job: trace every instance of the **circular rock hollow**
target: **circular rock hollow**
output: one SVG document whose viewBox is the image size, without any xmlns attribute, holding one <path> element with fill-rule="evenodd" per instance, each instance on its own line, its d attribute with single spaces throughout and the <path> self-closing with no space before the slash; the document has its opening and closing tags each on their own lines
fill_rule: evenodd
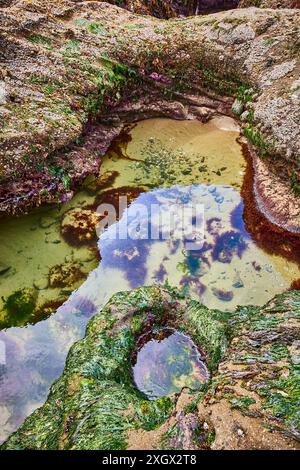
<svg viewBox="0 0 300 470">
<path fill-rule="evenodd" d="M 139 339 L 140 346 L 134 359 L 132 365 L 133 378 L 137 388 L 151 400 L 155 400 L 162 397 L 178 393 L 184 388 L 189 388 L 193 390 L 199 389 L 209 378 L 209 372 L 204 361 L 204 356 L 192 340 L 185 334 L 179 331 L 169 328 L 163 328 L 152 333 L 150 338 L 148 334 Z"/>
</svg>

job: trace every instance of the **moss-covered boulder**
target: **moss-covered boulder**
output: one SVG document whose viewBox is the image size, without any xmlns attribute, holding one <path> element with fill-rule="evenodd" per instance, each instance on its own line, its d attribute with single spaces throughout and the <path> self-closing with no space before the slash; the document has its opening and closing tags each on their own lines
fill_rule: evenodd
<svg viewBox="0 0 300 470">
<path fill-rule="evenodd" d="M 296 448 L 299 435 L 299 412 L 300 390 L 299 365 L 299 338 L 300 292 L 289 292 L 278 296 L 263 308 L 241 308 L 232 314 L 211 310 L 169 288 L 149 287 L 115 295 L 102 311 L 89 322 L 85 338 L 74 345 L 69 353 L 63 375 L 52 387 L 47 402 L 27 419 L 21 428 L 8 439 L 1 449 L 133 449 L 170 448 L 183 449 Z M 188 334 L 202 350 L 211 375 L 210 381 L 198 391 L 183 389 L 181 393 L 151 401 L 138 391 L 133 381 L 131 371 L 131 359 L 136 347 L 136 338 L 154 328 L 172 326 Z"/>
</svg>

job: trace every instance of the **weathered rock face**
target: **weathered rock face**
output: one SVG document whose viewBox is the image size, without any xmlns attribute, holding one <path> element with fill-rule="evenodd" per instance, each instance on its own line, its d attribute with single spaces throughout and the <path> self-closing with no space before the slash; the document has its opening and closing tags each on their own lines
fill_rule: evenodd
<svg viewBox="0 0 300 470">
<path fill-rule="evenodd" d="M 143 0 L 145 1 L 125 0 L 121 3 L 113 0 L 108 3 L 118 4 L 120 6 L 124 6 L 135 12 L 140 13 L 154 14 L 156 16 L 164 18 L 168 18 L 180 15 L 184 15 L 185 16 L 213 12 L 219 10 L 226 10 L 237 7 L 239 3 L 239 0 L 186 0 L 168 0 L 163 2 L 159 1 L 151 1 Z"/>
<path fill-rule="evenodd" d="M 217 13 L 206 18 L 199 17 L 164 21 L 149 17 L 136 16 L 115 6 L 102 2 L 48 2 L 23 0 L 1 10 L 0 31 L 1 60 L 0 83 L 0 118 L 1 122 L 0 143 L 0 212 L 4 213 L 50 201 L 71 196 L 74 185 L 88 174 L 97 172 L 100 157 L 106 150 L 113 137 L 119 133 L 129 114 L 131 120 L 162 114 L 180 118 L 187 116 L 180 102 L 189 82 L 189 93 L 206 99 L 209 107 L 228 113 L 220 108 L 220 95 L 235 97 L 244 123 L 245 134 L 262 156 L 271 155 L 271 162 L 281 160 L 285 163 L 277 175 L 283 182 L 287 200 L 299 191 L 299 156 L 300 152 L 299 117 L 299 12 L 290 10 L 277 10 L 243 9 Z M 296 201 L 292 212 L 286 215 L 286 227 L 295 226 L 289 222 L 290 217 L 299 218 L 299 205 Z M 265 188 L 273 185 L 272 174 L 267 179 L 264 173 L 264 184 L 259 186 L 266 197 L 270 197 Z M 90 125 L 91 119 L 96 117 L 106 123 L 95 127 Z M 175 109 L 171 100 L 166 100 L 166 90 L 180 104 Z M 156 108 L 159 100 L 163 100 L 161 109 Z M 111 125 L 107 126 L 111 114 Z"/>
<path fill-rule="evenodd" d="M 300 8 L 299 0 L 224 0 L 176 0 L 168 0 L 163 2 L 159 1 L 135 0 L 125 0 L 123 1 L 109 0 L 110 3 L 127 8 L 131 11 L 142 14 L 150 14 L 162 18 L 170 18 L 176 16 L 182 15 L 186 16 L 190 15 L 210 13 L 220 10 L 227 10 L 239 7 L 244 8 L 252 7 L 269 8 L 277 9 L 278 8 Z M 76 2 L 80 0 L 72 0 Z"/>
<path fill-rule="evenodd" d="M 274 8 L 272 9 L 281 8 L 300 8 L 300 1 L 298 0 L 241 0 L 239 3 L 239 7 L 246 8 L 253 6 L 255 7 L 264 8 Z"/>
<path fill-rule="evenodd" d="M 299 292 L 289 292 L 278 296 L 262 308 L 241 308 L 233 314 L 212 311 L 172 290 L 152 287 L 115 295 L 102 312 L 94 317 L 88 325 L 86 337 L 71 348 L 62 377 L 53 385 L 47 402 L 27 419 L 22 427 L 8 439 L 1 449 L 150 449 L 154 448 L 185 449 L 299 449 L 299 419 L 300 389 L 299 366 L 300 361 Z M 200 392 L 191 394 L 187 388 L 177 395 L 149 401 L 137 390 L 132 380 L 130 362 L 137 335 L 145 334 L 154 328 L 169 325 L 187 332 L 201 349 L 211 374 L 211 379 Z"/>
</svg>

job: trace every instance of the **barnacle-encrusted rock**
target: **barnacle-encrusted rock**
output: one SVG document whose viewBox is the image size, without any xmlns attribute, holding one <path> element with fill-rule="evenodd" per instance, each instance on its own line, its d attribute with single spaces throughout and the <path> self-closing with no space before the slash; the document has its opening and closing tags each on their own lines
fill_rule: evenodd
<svg viewBox="0 0 300 470">
<path fill-rule="evenodd" d="M 241 307 L 233 315 L 211 310 L 169 288 L 149 287 L 115 295 L 102 311 L 89 322 L 86 337 L 71 348 L 63 375 L 52 387 L 47 402 L 30 416 L 16 433 L 7 440 L 1 449 L 150 449 L 154 448 L 215 449 L 299 449 L 299 406 L 300 394 L 299 357 L 300 331 L 299 327 L 300 293 L 296 291 L 281 294 L 262 308 Z M 205 354 L 207 365 L 211 373 L 211 380 L 200 392 L 192 394 L 185 388 L 179 395 L 148 401 L 136 388 L 132 380 L 130 361 L 137 336 L 156 326 L 172 326 L 188 333 Z"/>
</svg>

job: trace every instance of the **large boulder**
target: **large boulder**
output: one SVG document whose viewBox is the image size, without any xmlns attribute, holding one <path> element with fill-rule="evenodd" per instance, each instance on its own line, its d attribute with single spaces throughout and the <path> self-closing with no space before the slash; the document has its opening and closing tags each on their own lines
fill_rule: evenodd
<svg viewBox="0 0 300 470">
<path fill-rule="evenodd" d="M 214 449 L 299 449 L 299 416 L 300 384 L 299 367 L 300 359 L 299 292 L 288 292 L 278 296 L 262 308 L 242 307 L 232 314 L 211 310 L 169 288 L 149 287 L 115 295 L 103 310 L 89 322 L 85 338 L 71 348 L 63 375 L 52 387 L 46 403 L 29 417 L 17 432 L 7 440 L 1 449 L 149 449 L 153 448 Z M 170 325 L 187 333 L 201 349 L 210 373 L 210 380 L 197 393 L 186 388 L 177 394 L 150 401 L 136 389 L 131 372 L 131 358 L 136 349 L 137 337 L 159 327 Z"/>
</svg>

